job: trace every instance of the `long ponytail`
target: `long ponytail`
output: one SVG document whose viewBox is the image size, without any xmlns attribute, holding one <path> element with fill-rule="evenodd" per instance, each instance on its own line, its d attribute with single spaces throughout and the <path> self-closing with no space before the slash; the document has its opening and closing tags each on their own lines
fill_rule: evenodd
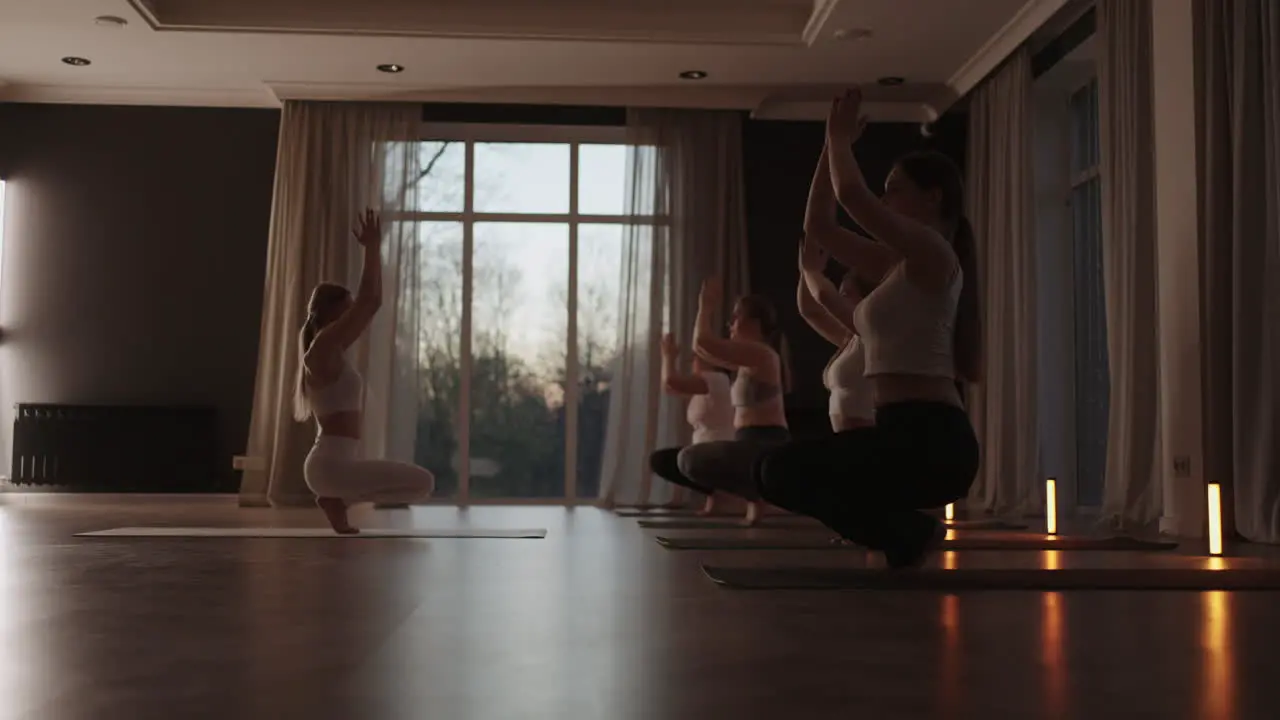
<svg viewBox="0 0 1280 720">
<path fill-rule="evenodd" d="M 311 411 L 306 391 L 305 374 L 305 357 L 315 339 L 317 332 L 315 315 L 311 312 L 298 334 L 298 363 L 293 404 L 293 414 L 296 421 L 301 422 L 307 421 L 311 415 Z"/>
<path fill-rule="evenodd" d="M 983 370 L 981 314 L 979 304 L 979 282 L 976 243 L 973 228 L 967 218 L 961 215 L 958 219 L 952 242 L 964 278 L 959 297 L 954 335 L 954 354 L 957 373 L 965 380 L 971 383 L 980 382 Z"/>
</svg>

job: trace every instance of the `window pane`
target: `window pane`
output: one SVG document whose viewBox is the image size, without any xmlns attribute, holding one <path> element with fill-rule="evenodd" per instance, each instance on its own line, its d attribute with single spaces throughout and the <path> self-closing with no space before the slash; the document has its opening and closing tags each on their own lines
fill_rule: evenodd
<svg viewBox="0 0 1280 720">
<path fill-rule="evenodd" d="M 475 143 L 474 209 L 478 212 L 564 214 L 569 212 L 569 199 L 570 148 L 568 144 L 524 143 Z"/>
<path fill-rule="evenodd" d="M 582 224 L 578 231 L 578 320 L 579 390 L 577 496 L 584 499 L 598 497 L 612 381 L 618 356 L 618 316 L 621 300 L 622 260 L 626 226 L 619 224 Z"/>
<path fill-rule="evenodd" d="M 1097 80 L 1073 93 L 1069 102 L 1069 110 L 1071 129 L 1071 171 L 1073 175 L 1081 173 L 1097 166 L 1099 162 L 1099 113 Z"/>
<path fill-rule="evenodd" d="M 457 141 L 428 141 L 419 143 L 419 169 L 421 176 L 417 183 L 416 210 L 423 212 L 463 212 L 465 200 L 465 143 Z"/>
<path fill-rule="evenodd" d="M 419 258 L 419 319 L 421 330 L 419 337 L 420 394 L 414 462 L 432 471 L 436 478 L 436 497 L 455 497 L 458 485 L 457 465 L 458 449 L 458 416 L 461 370 L 460 344 L 462 323 L 463 230 L 461 223 L 418 222 Z"/>
<path fill-rule="evenodd" d="M 565 445 L 564 377 L 567 342 L 568 225 L 546 223 L 478 223 L 474 226 L 472 367 L 471 371 L 470 492 L 474 498 L 559 498 L 564 497 Z"/>
<path fill-rule="evenodd" d="M 1109 406 L 1109 363 L 1106 332 L 1105 293 L 1103 283 L 1100 179 L 1095 177 L 1073 189 L 1071 199 L 1075 264 L 1076 420 L 1077 444 L 1077 501 L 1082 507 L 1101 506 L 1106 461 Z"/>
<path fill-rule="evenodd" d="M 616 145 L 583 144 L 579 146 L 578 213 L 590 215 L 622 215 L 626 210 L 627 162 L 627 145 Z"/>
</svg>

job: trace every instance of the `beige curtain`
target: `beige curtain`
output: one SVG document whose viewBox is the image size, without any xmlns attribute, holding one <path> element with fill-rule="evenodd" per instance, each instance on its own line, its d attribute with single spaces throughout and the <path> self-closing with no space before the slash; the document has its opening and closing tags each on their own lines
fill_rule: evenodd
<svg viewBox="0 0 1280 720">
<path fill-rule="evenodd" d="M 319 281 L 340 281 L 353 287 L 360 271 L 360 256 L 350 232 L 359 210 L 370 206 L 387 214 L 413 208 L 418 166 L 416 141 L 422 115 L 418 105 L 288 102 L 282 115 L 267 262 L 257 377 L 246 454 L 260 467 L 244 472 L 240 501 L 246 505 L 309 505 L 313 499 L 302 478 L 302 462 L 315 434 L 314 425 L 295 422 L 291 414 L 298 361 L 297 335 L 311 288 Z M 403 421 L 406 398 L 399 393 L 416 378 L 416 368 L 403 361 L 415 349 L 412 339 L 416 326 L 413 298 L 417 261 L 411 223 L 384 222 L 384 308 L 365 337 L 350 352 L 350 359 L 366 377 L 366 405 L 362 449 L 368 457 L 412 454 L 412 435 L 406 451 Z"/>
<path fill-rule="evenodd" d="M 1032 158 L 1032 75 L 1030 53 L 1023 47 L 975 91 L 970 107 L 967 170 L 968 213 L 979 247 L 980 304 L 984 319 L 985 381 L 971 391 L 971 413 L 983 450 L 982 467 L 969 498 L 969 506 L 995 514 L 1027 515 L 1043 512 L 1044 500 L 1039 468 L 1037 393 L 1037 332 L 1036 259 L 1034 229 L 1034 168 Z"/>
<path fill-rule="evenodd" d="M 1151 0 L 1101 0 L 1097 1 L 1099 52 L 1099 95 L 1104 284 L 1111 387 L 1107 457 L 1101 520 L 1116 529 L 1138 531 L 1156 525 L 1163 510 L 1160 452 L 1157 267 L 1155 224 Z"/>
<path fill-rule="evenodd" d="M 1197 0 L 1200 119 L 1200 207 L 1203 274 L 1206 476 L 1224 486 L 1233 502 L 1235 530 L 1256 542 L 1280 543 L 1280 369 L 1280 289 L 1275 282 L 1280 270 L 1280 5 L 1256 0 Z"/>
<path fill-rule="evenodd" d="M 634 219 L 625 241 L 619 320 L 619 358 L 612 383 L 600 497 L 604 505 L 645 505 L 669 499 L 666 483 L 653 483 L 647 460 L 653 449 L 686 443 L 690 433 L 684 421 L 684 402 L 661 394 L 658 342 L 664 330 L 674 331 L 684 350 L 682 361 L 687 364 L 699 289 L 703 278 L 714 273 L 723 277 L 727 302 L 748 290 L 741 138 L 742 114 L 731 112 L 638 108 L 628 112 L 629 152 L 628 212 Z"/>
</svg>

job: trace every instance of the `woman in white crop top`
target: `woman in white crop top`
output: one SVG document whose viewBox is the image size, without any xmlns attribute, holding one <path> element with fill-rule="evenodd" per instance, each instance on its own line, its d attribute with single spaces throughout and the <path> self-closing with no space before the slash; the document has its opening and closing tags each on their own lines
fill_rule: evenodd
<svg viewBox="0 0 1280 720">
<path fill-rule="evenodd" d="M 835 346 L 837 350 L 824 369 L 823 382 L 829 393 L 829 413 L 833 432 L 842 432 L 874 424 L 874 401 L 871 385 L 864 373 L 865 363 L 862 344 L 853 321 L 854 309 L 864 296 L 854 271 L 846 272 L 838 289 L 824 274 L 828 256 L 814 240 L 801 242 L 800 261 L 800 280 L 797 290 L 797 303 L 799 314 L 816 332 Z"/>
<path fill-rule="evenodd" d="M 811 190 L 810 206 L 825 207 L 833 195 L 859 226 L 876 240 L 845 230 L 827 213 L 808 213 L 805 231 L 838 261 L 882 280 L 853 312 L 877 406 L 875 425 L 778 448 L 760 462 L 761 495 L 774 504 L 818 519 L 851 542 L 882 552 L 890 568 L 919 566 L 946 535 L 939 520 L 924 510 L 936 510 L 965 496 L 977 474 L 980 448 L 957 389 L 957 380 L 977 381 L 979 372 L 980 338 L 973 231 L 963 216 L 963 181 L 954 163 L 938 153 L 914 153 L 899 160 L 889 175 L 881 198 L 866 185 L 851 147 L 867 122 L 861 115 L 861 93 L 852 89 L 833 103 L 827 124 L 827 145 L 819 160 Z"/>
<path fill-rule="evenodd" d="M 662 340 L 662 384 L 664 393 L 688 398 L 686 420 L 692 428 L 691 445 L 708 442 L 730 440 L 734 439 L 734 410 L 730 395 L 730 382 L 726 373 L 694 354 L 691 374 L 681 374 L 677 368 L 679 348 L 672 333 L 667 333 Z M 709 515 L 713 512 L 716 498 L 714 489 L 696 483 L 681 472 L 678 465 L 678 457 L 683 447 L 657 449 L 650 457 L 650 466 L 653 473 L 679 487 L 693 490 L 706 496 L 704 507 L 697 515 Z"/>
<path fill-rule="evenodd" d="M 382 303 L 380 219 L 371 211 L 366 211 L 353 233 L 364 251 L 363 266 L 359 287 L 354 298 L 345 286 L 323 282 L 315 287 L 308 303 L 308 316 L 299 334 L 300 360 L 294 404 L 295 418 L 302 423 L 314 416 L 317 424 L 317 438 L 304 463 L 304 479 L 317 498 L 316 502 L 335 531 L 341 534 L 358 533 L 348 520 L 348 506 L 362 502 L 411 503 L 429 499 L 435 483 L 432 473 L 416 465 L 386 460 L 368 460 L 358 457 L 364 382 L 343 353 L 364 333 Z"/>
<path fill-rule="evenodd" d="M 734 412 L 734 438 L 691 445 L 679 453 L 677 460 L 679 471 L 698 485 L 736 496 L 748 502 L 746 525 L 754 524 L 758 516 L 759 484 L 755 471 L 762 453 L 790 440 L 784 408 L 784 396 L 790 385 L 785 346 L 775 306 L 768 299 L 758 295 L 748 295 L 737 299 L 729 326 L 729 337 L 723 337 L 713 329 L 712 318 L 715 310 L 723 301 L 723 291 L 717 279 L 712 278 L 703 283 L 694 335 L 695 351 L 700 358 L 734 371 L 735 375 L 730 391 Z"/>
</svg>

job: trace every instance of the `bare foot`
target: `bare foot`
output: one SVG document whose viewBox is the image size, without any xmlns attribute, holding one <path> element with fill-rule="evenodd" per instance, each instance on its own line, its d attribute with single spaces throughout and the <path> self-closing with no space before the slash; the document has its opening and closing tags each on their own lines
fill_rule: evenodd
<svg viewBox="0 0 1280 720">
<path fill-rule="evenodd" d="M 347 504 L 339 498 L 317 498 L 316 504 L 324 513 L 328 521 L 336 533 L 346 535 L 359 533 L 358 529 L 350 525 L 347 514 Z"/>
<path fill-rule="evenodd" d="M 746 514 L 744 518 L 740 523 L 742 526 L 749 527 L 755 526 L 759 521 L 759 504 L 751 501 L 747 506 Z"/>
<path fill-rule="evenodd" d="M 714 514 L 715 510 L 716 497 L 713 495 L 707 497 L 703 507 L 701 510 L 697 511 L 696 516 L 701 517 L 706 517 Z"/>
</svg>

